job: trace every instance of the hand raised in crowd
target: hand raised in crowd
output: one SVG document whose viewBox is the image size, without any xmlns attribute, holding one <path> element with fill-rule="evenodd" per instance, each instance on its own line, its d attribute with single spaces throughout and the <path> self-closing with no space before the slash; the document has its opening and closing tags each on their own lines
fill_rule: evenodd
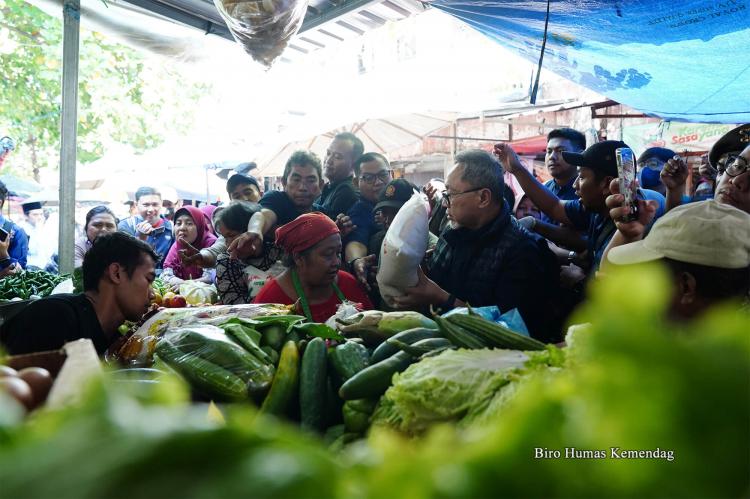
<svg viewBox="0 0 750 499">
<path fill-rule="evenodd" d="M 370 277 L 375 275 L 377 271 L 377 267 L 375 265 L 377 262 L 377 255 L 368 255 L 368 256 L 355 259 L 352 264 L 352 269 L 358 281 L 367 291 L 371 291 L 370 281 Z"/>
<path fill-rule="evenodd" d="M 342 213 L 337 216 L 335 222 L 338 227 L 340 232 L 340 236 L 342 239 L 347 236 L 357 228 L 357 226 L 353 224 L 350 217 Z"/>
<path fill-rule="evenodd" d="M 707 159 L 707 155 L 703 155 L 701 159 L 701 163 L 698 170 L 700 175 L 706 178 L 714 181 L 718 173 L 716 169 L 711 166 Z"/>
<path fill-rule="evenodd" d="M 610 184 L 610 190 L 612 194 L 606 198 L 605 202 L 606 206 L 610 209 L 609 214 L 616 226 L 618 230 L 629 242 L 642 239 L 648 226 L 654 218 L 658 205 L 657 201 L 636 200 L 638 207 L 638 218 L 628 222 L 623 221 L 630 213 L 631 207 L 625 205 L 625 198 L 620 192 L 620 184 L 619 179 L 613 179 Z"/>
<path fill-rule="evenodd" d="M 260 256 L 262 254 L 263 244 L 263 239 L 262 235 L 254 232 L 245 232 L 237 237 L 228 247 L 228 252 L 231 259 L 238 259 L 242 260 L 247 258 Z"/>
<path fill-rule="evenodd" d="M 688 172 L 687 164 L 685 162 L 680 156 L 676 155 L 667 161 L 660 174 L 661 182 L 665 185 L 667 189 L 674 190 L 682 188 L 687 180 Z"/>
<path fill-rule="evenodd" d="M 136 225 L 136 229 L 137 237 L 142 240 L 146 240 L 149 234 L 154 231 L 154 227 L 147 221 L 144 221 Z"/>
<path fill-rule="evenodd" d="M 438 200 L 439 196 L 438 188 L 431 181 L 424 185 L 423 190 L 427 197 L 431 208 L 433 210 Z"/>
<path fill-rule="evenodd" d="M 448 298 L 449 294 L 441 288 L 433 281 L 426 276 L 421 268 L 422 267 L 418 267 L 418 273 L 419 279 L 417 284 L 413 287 L 406 288 L 403 296 L 395 297 L 393 299 L 397 309 L 413 309 L 428 305 L 439 305 L 445 302 Z"/>
<path fill-rule="evenodd" d="M 514 173 L 520 169 L 524 169 L 518 156 L 509 143 L 497 143 L 494 147 L 494 154 L 508 173 Z"/>
<path fill-rule="evenodd" d="M 178 254 L 182 265 L 187 266 L 203 266 L 203 256 L 198 249 L 193 246 L 186 241 L 183 237 L 179 237 L 179 241 L 184 248 L 178 251 Z"/>
</svg>

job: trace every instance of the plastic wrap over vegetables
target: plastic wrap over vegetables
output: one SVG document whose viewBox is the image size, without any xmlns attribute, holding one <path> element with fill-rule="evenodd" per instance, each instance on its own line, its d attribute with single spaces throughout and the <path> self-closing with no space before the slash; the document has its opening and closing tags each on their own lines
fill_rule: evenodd
<svg viewBox="0 0 750 499">
<path fill-rule="evenodd" d="M 304 0 L 214 0 L 217 9 L 225 21 L 231 33 L 253 59 L 269 68 L 282 53 L 291 39 L 298 31 L 304 18 L 308 2 Z"/>
</svg>

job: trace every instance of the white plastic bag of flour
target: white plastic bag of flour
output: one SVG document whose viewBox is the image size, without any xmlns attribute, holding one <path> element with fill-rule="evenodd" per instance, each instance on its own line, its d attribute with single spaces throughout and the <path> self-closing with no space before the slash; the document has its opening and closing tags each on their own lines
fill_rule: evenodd
<svg viewBox="0 0 750 499">
<path fill-rule="evenodd" d="M 429 204 L 424 195 L 415 192 L 398 212 L 387 231 L 381 247 L 379 266 L 377 277 L 380 294 L 388 305 L 393 305 L 391 297 L 403 295 L 404 288 L 415 286 L 418 281 L 418 268 L 427 250 L 429 234 Z"/>
</svg>

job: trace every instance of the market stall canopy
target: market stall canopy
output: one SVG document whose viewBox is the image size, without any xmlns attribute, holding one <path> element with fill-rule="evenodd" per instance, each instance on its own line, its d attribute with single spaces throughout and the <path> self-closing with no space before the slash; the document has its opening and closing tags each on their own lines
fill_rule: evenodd
<svg viewBox="0 0 750 499">
<path fill-rule="evenodd" d="M 750 10 L 743 1 L 690 0 L 670 2 L 647 0 L 606 1 L 536 0 L 521 2 L 513 0 L 435 0 L 429 4 L 462 20 L 481 32 L 536 64 L 544 47 L 543 67 L 594 91 L 648 114 L 672 120 L 714 123 L 741 123 L 750 121 L 750 94 L 747 90 L 747 80 L 750 70 L 745 51 L 750 45 Z"/>
<path fill-rule="evenodd" d="M 43 189 L 42 185 L 30 179 L 26 179 L 10 174 L 0 175 L 0 180 L 5 185 L 9 192 L 9 195 L 19 197 L 28 197 L 35 193 L 39 192 Z"/>
<path fill-rule="evenodd" d="M 256 176 L 282 176 L 286 161 L 295 150 L 308 150 L 314 152 L 323 160 L 327 148 L 335 135 L 342 132 L 351 132 L 362 140 L 365 152 L 378 152 L 388 157 L 390 152 L 405 146 L 422 141 L 427 135 L 452 123 L 459 114 L 452 112 L 427 112 L 409 114 L 384 118 L 375 118 L 358 122 L 317 135 L 305 140 L 292 142 L 287 144 L 266 158 L 260 161 Z"/>
</svg>

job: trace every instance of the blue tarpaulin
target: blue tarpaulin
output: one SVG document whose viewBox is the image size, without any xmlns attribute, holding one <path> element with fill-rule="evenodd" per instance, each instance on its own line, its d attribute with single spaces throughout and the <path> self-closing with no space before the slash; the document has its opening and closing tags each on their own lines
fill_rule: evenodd
<svg viewBox="0 0 750 499">
<path fill-rule="evenodd" d="M 750 119 L 750 0 L 709 1 L 705 0 L 658 1 L 646 0 L 601 1 L 596 0 L 550 0 L 549 18 L 543 64 L 544 68 L 619 102 L 649 114 L 669 120 L 714 123 L 747 123 Z M 431 5 L 456 17 L 532 62 L 539 63 L 548 4 L 547 0 L 469 0 L 435 0 Z M 487 64 L 502 65 L 504 61 L 486 61 Z"/>
</svg>

